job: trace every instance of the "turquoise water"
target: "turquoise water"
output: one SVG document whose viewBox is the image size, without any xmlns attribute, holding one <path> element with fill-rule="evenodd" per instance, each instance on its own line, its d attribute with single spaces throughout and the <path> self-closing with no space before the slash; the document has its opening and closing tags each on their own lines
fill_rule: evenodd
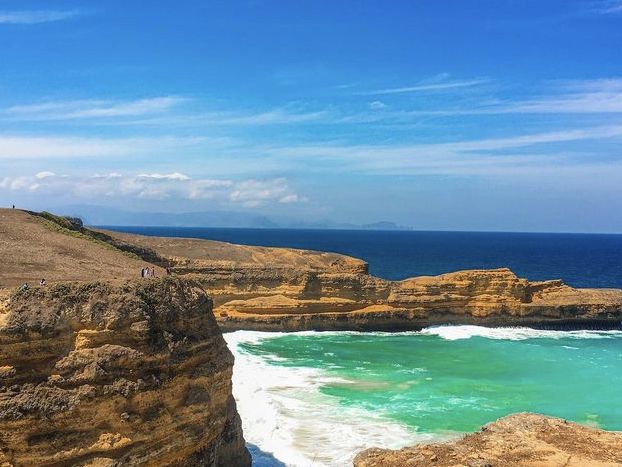
<svg viewBox="0 0 622 467">
<path fill-rule="evenodd" d="M 377 423 L 405 428 L 404 444 L 411 444 L 417 435 L 440 438 L 478 429 L 481 425 L 510 413 L 529 411 L 556 416 L 612 430 L 622 430 L 622 331 L 542 331 L 519 328 L 488 329 L 472 326 L 448 326 L 428 329 L 420 333 L 352 333 L 344 332 L 275 334 L 247 333 L 234 341 L 236 362 L 253 361 L 275 370 L 281 385 L 297 380 L 289 390 L 313 382 L 314 392 L 306 392 L 303 398 L 310 404 L 326 404 L 328 413 L 341 413 L 345 421 L 352 414 L 378 417 Z M 261 388 L 254 397 L 272 397 L 270 383 L 258 383 Z M 302 404 L 289 417 L 306 417 Z M 261 447 L 262 439 L 254 439 L 254 443 Z M 318 421 L 323 416 L 321 410 L 317 416 Z M 261 370 L 255 376 L 261 379 Z"/>
</svg>

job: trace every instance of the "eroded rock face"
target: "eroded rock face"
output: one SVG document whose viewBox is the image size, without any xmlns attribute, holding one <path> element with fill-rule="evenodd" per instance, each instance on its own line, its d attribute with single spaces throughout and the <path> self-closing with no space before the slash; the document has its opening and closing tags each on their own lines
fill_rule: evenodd
<svg viewBox="0 0 622 467">
<path fill-rule="evenodd" d="M 354 461 L 354 467 L 427 467 L 431 466 L 446 467 L 494 467 L 498 466 L 533 467 L 610 467 L 622 465 L 622 432 L 609 432 L 546 416 L 523 413 L 508 416 L 483 427 L 481 432 L 469 435 L 457 441 L 453 442 L 415 446 L 396 451 L 377 449 L 370 449 L 358 454 Z"/>
<path fill-rule="evenodd" d="M 416 330 L 428 326 L 442 324 L 472 324 L 496 326 L 578 325 L 617 326 L 622 318 L 622 289 L 574 289 L 557 280 L 542 282 L 533 282 L 519 278 L 509 269 L 463 271 L 431 277 L 418 277 L 396 282 L 387 281 L 363 274 L 331 273 L 307 273 L 313 278 L 297 283 L 282 284 L 271 292 L 257 289 L 238 293 L 236 298 L 234 291 L 221 289 L 213 293 L 218 300 L 215 310 L 218 321 L 224 329 L 290 330 L 303 329 L 332 330 Z M 196 276 L 197 280 L 212 294 L 208 278 Z"/>
<path fill-rule="evenodd" d="M 48 289 L 33 289 L 15 293 L 9 300 L 0 303 L 0 465 L 117 466 L 138 465 L 161 466 L 250 466 L 250 457 L 244 445 L 240 422 L 231 393 L 232 354 L 227 348 L 211 311 L 211 301 L 200 288 L 180 280 L 171 278 L 129 283 L 119 286 L 100 283 L 55 286 Z"/>
<path fill-rule="evenodd" d="M 109 236 L 153 251 L 179 275 L 193 279 L 203 287 L 214 301 L 216 318 L 224 331 L 241 329 L 274 331 L 317 330 L 415 330 L 438 324 L 472 324 L 492 326 L 535 326 L 610 327 L 619 326 L 622 315 L 622 289 L 574 289 L 557 280 L 533 282 L 517 277 L 510 269 L 460 271 L 431 277 L 417 277 L 401 281 L 389 281 L 370 276 L 363 261 L 341 255 L 300 250 L 244 246 L 206 240 L 151 237 L 107 232 Z"/>
</svg>

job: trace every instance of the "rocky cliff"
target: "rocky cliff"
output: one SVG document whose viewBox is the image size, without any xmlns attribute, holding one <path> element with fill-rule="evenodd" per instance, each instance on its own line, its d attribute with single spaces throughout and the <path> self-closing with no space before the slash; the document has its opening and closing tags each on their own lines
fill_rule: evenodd
<svg viewBox="0 0 622 467">
<path fill-rule="evenodd" d="M 136 465 L 159 466 L 246 466 L 250 463 L 231 391 L 232 355 L 227 348 L 211 311 L 211 302 L 202 289 L 179 279 L 172 278 L 112 285 L 107 283 L 61 284 L 45 289 L 21 289 L 0 299 L 0 466 L 129 466 Z"/>
<path fill-rule="evenodd" d="M 419 277 L 397 282 L 387 281 L 361 274 L 331 273 L 307 273 L 300 282 L 284 285 L 271 294 L 256 290 L 236 299 L 225 301 L 219 292 L 215 292 L 218 305 L 215 311 L 220 324 L 225 330 L 238 328 L 270 330 L 317 329 L 383 330 L 416 330 L 428 326 L 442 324 L 456 324 L 550 326 L 584 326 L 617 327 L 622 317 L 622 290 L 592 289 L 575 289 L 565 285 L 560 281 L 533 282 L 519 278 L 508 269 L 463 271 L 432 277 Z M 209 277 L 196 277 L 210 291 Z"/>
<path fill-rule="evenodd" d="M 435 324 L 474 324 L 494 326 L 507 325 L 578 327 L 617 327 L 622 319 L 622 289 L 575 289 L 558 280 L 535 282 L 520 278 L 508 269 L 462 271 L 431 277 L 417 277 L 401 281 L 389 281 L 368 275 L 364 261 L 340 255 L 300 250 L 243 246 L 203 240 L 162 238 L 107 232 L 113 238 L 157 252 L 163 264 L 168 264 L 176 274 L 192 278 L 204 288 L 214 300 L 216 317 L 223 330 L 243 329 L 276 331 L 289 330 L 415 330 Z"/>
<path fill-rule="evenodd" d="M 495 467 L 499 466 L 532 467 L 612 467 L 622 465 L 622 432 L 609 432 L 546 416 L 524 413 L 508 416 L 483 427 L 481 432 L 469 435 L 457 441 L 437 444 L 420 445 L 396 451 L 372 449 L 360 453 L 354 460 L 354 467 L 427 467 L 431 466 L 446 467 Z"/>
</svg>

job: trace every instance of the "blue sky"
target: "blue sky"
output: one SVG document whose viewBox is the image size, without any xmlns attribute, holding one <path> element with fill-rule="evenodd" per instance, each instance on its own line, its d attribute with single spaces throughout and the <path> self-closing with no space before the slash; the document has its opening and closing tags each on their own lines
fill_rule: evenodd
<svg viewBox="0 0 622 467">
<path fill-rule="evenodd" d="M 79 204 L 114 206 L 129 210 L 170 212 L 214 210 L 246 211 L 283 219 L 363 223 L 387 220 L 419 229 L 622 232 L 622 0 L 540 1 L 259 1 L 52 1 L 0 0 L 0 200 L 5 203 L 37 209 Z"/>
</svg>

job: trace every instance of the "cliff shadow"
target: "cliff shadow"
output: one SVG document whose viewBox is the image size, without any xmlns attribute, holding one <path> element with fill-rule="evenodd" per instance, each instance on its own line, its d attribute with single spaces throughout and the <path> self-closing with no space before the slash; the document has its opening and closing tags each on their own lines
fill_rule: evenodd
<svg viewBox="0 0 622 467">
<path fill-rule="evenodd" d="M 252 467 L 287 467 L 286 464 L 279 460 L 271 453 L 266 452 L 262 451 L 259 447 L 255 445 L 250 443 L 246 443 L 247 448 L 251 454 L 252 458 Z"/>
</svg>

